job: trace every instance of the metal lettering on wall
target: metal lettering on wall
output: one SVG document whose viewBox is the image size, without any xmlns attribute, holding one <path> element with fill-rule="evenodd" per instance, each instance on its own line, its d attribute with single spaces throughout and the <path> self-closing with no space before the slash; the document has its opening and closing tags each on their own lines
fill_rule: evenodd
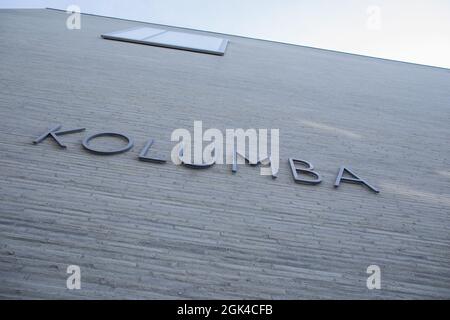
<svg viewBox="0 0 450 320">
<path fill-rule="evenodd" d="M 124 153 L 132 149 L 134 145 L 134 140 L 125 134 L 117 132 L 103 132 L 89 135 L 83 139 L 82 146 L 88 151 L 92 153 L 105 156 Z M 288 160 L 291 170 L 293 178 L 296 183 L 311 185 L 319 185 L 322 181 L 321 175 L 314 169 L 313 164 L 305 160 L 290 158 Z M 334 185 L 335 189 L 343 182 L 358 184 L 365 186 L 374 193 L 379 193 L 379 190 L 360 177 L 346 166 L 340 166 Z M 38 144 L 50 137 L 62 148 L 67 148 L 57 136 L 82 132 L 86 128 L 79 128 L 60 131 L 62 125 L 57 125 L 48 130 L 43 134 L 37 137 L 32 144 Z M 92 147 L 89 142 L 99 137 L 113 137 L 128 141 L 126 145 L 120 148 L 113 150 L 103 150 Z M 138 160 L 160 164 L 164 164 L 167 160 L 159 158 L 155 158 L 148 156 L 150 149 L 154 143 L 154 139 L 149 139 L 139 154 Z M 215 159 L 210 162 L 200 164 L 196 164 L 189 162 L 185 162 L 183 156 L 183 147 L 180 148 L 178 156 L 181 164 L 189 168 L 198 169 L 205 169 L 209 168 L 215 164 Z M 264 165 L 267 159 L 259 160 L 255 163 L 250 162 L 246 157 L 234 150 L 232 169 L 233 174 L 237 172 L 237 164 L 236 159 L 238 155 L 244 158 L 246 162 L 253 166 L 260 165 Z M 272 178 L 277 178 L 276 173 L 272 173 Z M 351 177 L 344 177 L 345 172 Z"/>
</svg>

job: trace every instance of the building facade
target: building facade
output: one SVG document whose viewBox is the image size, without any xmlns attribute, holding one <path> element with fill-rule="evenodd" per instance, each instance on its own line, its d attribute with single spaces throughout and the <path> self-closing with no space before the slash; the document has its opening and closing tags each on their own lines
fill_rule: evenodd
<svg viewBox="0 0 450 320">
<path fill-rule="evenodd" d="M 335 299 L 450 298 L 450 70 L 246 38 L 162 26 L 169 30 L 220 37 L 229 41 L 223 56 L 101 39 L 102 34 L 138 26 L 161 27 L 149 24 L 82 14 L 80 30 L 66 28 L 67 13 L 51 10 L 0 10 L 0 269 L 0 298 L 12 298 L 241 299 L 294 299 L 327 298 Z M 178 128 L 193 129 L 194 121 L 202 121 L 205 128 L 279 128 L 280 169 L 276 179 L 260 175 L 258 168 L 241 164 L 234 175 L 229 165 L 216 165 L 200 171 L 171 163 L 171 133 Z M 95 132 L 121 132 L 132 138 L 135 145 L 127 152 L 107 156 L 86 152 L 82 140 Z M 319 185 L 295 184 L 288 158 L 308 160 L 323 177 Z M 340 167 L 344 165 L 381 191 L 377 194 L 360 184 L 341 183 L 337 189 L 334 185 Z M 37 144 L 31 143 L 49 128 L 59 124 L 64 129 L 82 128 L 86 131 L 58 136 L 67 147 L 59 147 L 51 137 Z M 79 266 L 81 288 L 71 290 L 66 287 L 69 265 Z M 137 160 L 148 139 L 154 139 L 149 155 L 168 159 L 165 164 Z M 367 288 L 372 265 L 379 266 L 381 283 L 379 290 Z M 91 143 L 99 148 L 122 146 L 121 141 L 102 136 Z"/>
</svg>

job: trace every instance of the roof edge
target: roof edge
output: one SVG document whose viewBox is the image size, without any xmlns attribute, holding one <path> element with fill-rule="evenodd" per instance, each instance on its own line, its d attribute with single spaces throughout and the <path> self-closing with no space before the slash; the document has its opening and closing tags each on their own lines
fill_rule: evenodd
<svg viewBox="0 0 450 320">
<path fill-rule="evenodd" d="M 450 71 L 450 68 L 443 67 L 410 62 L 391 59 L 385 58 L 376 57 L 360 54 L 340 51 L 329 49 L 308 46 L 278 41 L 251 37 L 238 35 L 229 34 L 211 31 L 195 29 L 191 28 L 178 26 L 155 23 L 144 21 L 121 18 L 107 16 L 89 13 L 85 13 L 81 12 L 82 16 L 83 15 L 98 17 L 118 20 L 148 24 L 165 27 L 175 28 L 194 31 L 201 32 L 205 32 L 214 34 L 218 35 L 235 37 L 279 44 L 284 45 L 306 48 L 308 49 L 324 51 L 353 56 L 365 58 L 381 60 L 389 62 L 399 63 L 413 65 L 421 67 L 425 67 L 439 69 L 447 71 Z M 42 8 L 42 9 L 62 12 L 66 13 L 66 10 L 48 7 Z M 39 10 L 41 8 L 35 8 Z"/>
</svg>

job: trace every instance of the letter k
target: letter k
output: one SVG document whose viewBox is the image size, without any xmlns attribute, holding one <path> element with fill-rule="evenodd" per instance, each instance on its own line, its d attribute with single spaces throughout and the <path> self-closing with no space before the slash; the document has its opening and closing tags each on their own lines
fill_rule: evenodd
<svg viewBox="0 0 450 320">
<path fill-rule="evenodd" d="M 66 144 L 65 146 L 58 138 L 58 135 L 62 135 L 67 134 L 80 132 L 85 130 L 85 128 L 80 128 L 61 131 L 57 131 L 62 127 L 61 125 L 57 125 L 46 132 L 37 138 L 33 141 L 33 144 L 37 144 L 41 142 L 47 138 L 49 136 L 51 136 L 57 143 L 61 148 L 66 148 Z"/>
</svg>

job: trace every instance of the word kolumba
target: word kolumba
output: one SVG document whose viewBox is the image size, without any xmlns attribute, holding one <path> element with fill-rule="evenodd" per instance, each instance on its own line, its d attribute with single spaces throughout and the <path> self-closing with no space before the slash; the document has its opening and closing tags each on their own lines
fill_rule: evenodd
<svg viewBox="0 0 450 320">
<path fill-rule="evenodd" d="M 111 155 L 123 153 L 129 151 L 134 145 L 133 140 L 125 134 L 116 132 L 103 132 L 86 136 L 82 142 L 82 146 L 89 152 L 100 155 Z M 290 158 L 288 160 L 291 170 L 293 178 L 296 183 L 311 185 L 319 185 L 322 181 L 321 175 L 316 171 L 311 163 L 305 160 Z M 346 166 L 341 166 L 334 184 L 336 188 L 343 182 L 353 183 L 363 185 L 372 191 L 378 194 L 379 190 L 357 175 Z M 80 128 L 65 130 L 60 130 L 62 126 L 57 125 L 36 138 L 32 143 L 37 144 L 48 138 L 52 138 L 61 148 L 67 148 L 58 137 L 63 135 L 81 132 L 86 128 Z M 115 137 L 127 141 L 127 144 L 123 147 L 111 150 L 103 150 L 92 147 L 89 142 L 99 137 Z M 138 160 L 160 164 L 164 164 L 167 160 L 153 157 L 148 155 L 150 149 L 154 142 L 154 139 L 149 139 L 139 154 Z M 237 157 L 240 156 L 248 163 L 253 166 L 259 165 L 264 166 L 270 165 L 271 162 L 270 157 L 254 161 L 250 161 L 244 156 L 242 156 L 234 147 L 233 151 L 232 172 L 237 172 Z M 178 151 L 178 163 L 192 169 L 205 169 L 214 165 L 215 161 L 200 164 L 185 161 L 183 155 L 183 146 Z M 272 170 L 272 178 L 277 178 L 277 170 Z M 344 176 L 345 173 L 351 177 Z"/>
</svg>

